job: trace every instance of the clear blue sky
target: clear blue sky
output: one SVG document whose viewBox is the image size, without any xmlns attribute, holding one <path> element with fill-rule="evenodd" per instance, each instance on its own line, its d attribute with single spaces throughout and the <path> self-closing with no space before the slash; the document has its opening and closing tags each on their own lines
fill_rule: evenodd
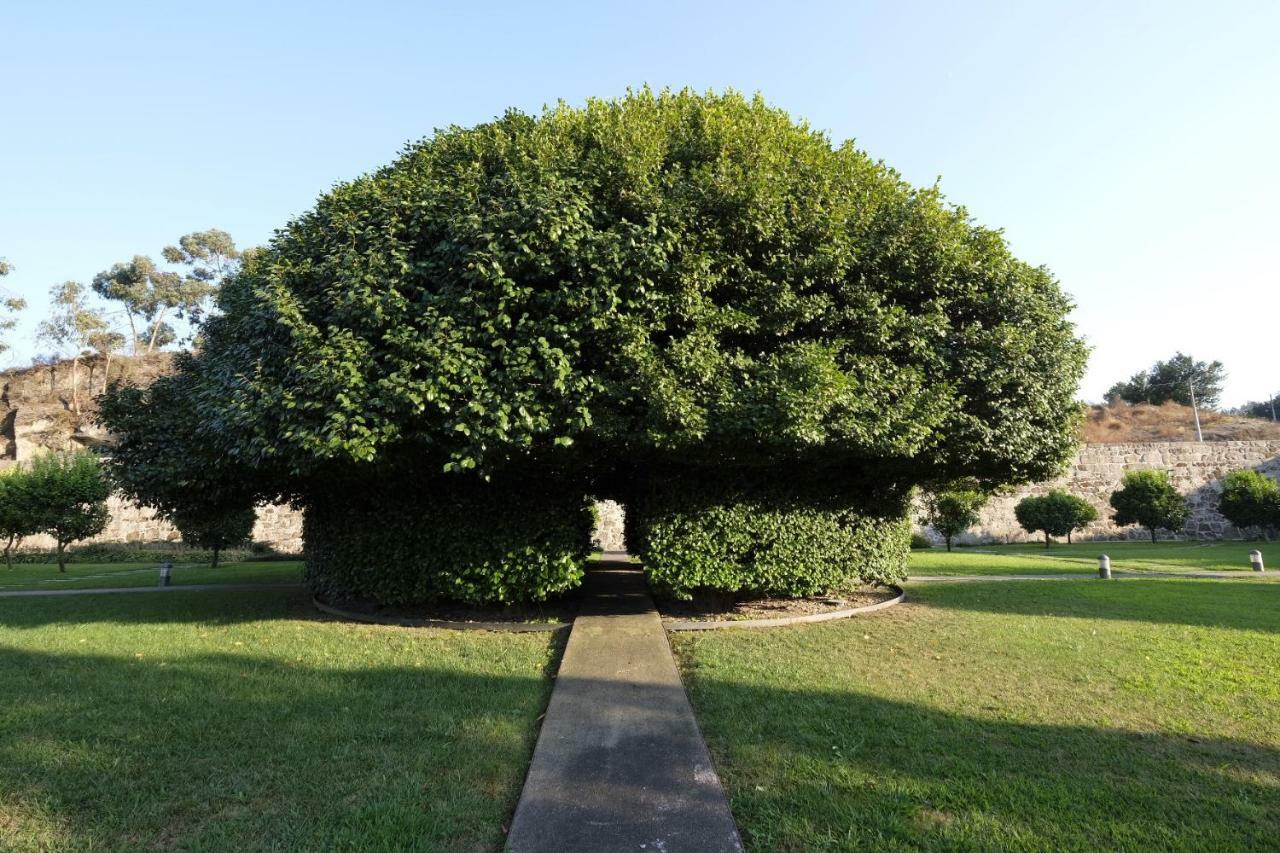
<svg viewBox="0 0 1280 853">
<path fill-rule="evenodd" d="M 482 122 L 513 106 L 534 112 L 547 102 L 619 95 L 629 86 L 735 88 L 766 99 L 887 161 L 917 184 L 935 180 L 983 224 L 1002 227 L 1022 258 L 1049 266 L 1080 305 L 1074 317 L 1096 351 L 1081 395 L 1096 400 L 1111 383 L 1179 349 L 1226 362 L 1230 376 L 1224 403 L 1234 404 L 1280 391 L 1276 340 L 1280 311 L 1280 172 L 1280 2 L 1132 2 L 530 3 L 115 3 L 5 3 L 0 6 L 0 251 L 17 269 L 3 284 L 33 302 L 9 360 L 20 364 L 39 350 L 32 336 L 50 284 L 82 279 L 136 253 L 153 254 L 185 232 L 220 226 L 244 245 L 261 243 L 332 184 L 384 164 L 406 143 L 445 125 Z"/>
</svg>

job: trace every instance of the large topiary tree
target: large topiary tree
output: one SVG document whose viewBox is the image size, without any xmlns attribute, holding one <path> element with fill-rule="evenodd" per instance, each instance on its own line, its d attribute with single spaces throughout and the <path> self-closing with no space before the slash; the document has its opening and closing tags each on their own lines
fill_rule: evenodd
<svg viewBox="0 0 1280 853">
<path fill-rule="evenodd" d="M 1014 259 L 998 232 L 977 226 L 934 188 L 918 189 L 850 145 L 838 145 L 757 98 L 644 91 L 617 100 L 551 108 L 538 118 L 515 112 L 477 128 L 451 128 L 409 149 L 387 168 L 333 189 L 224 286 L 201 353 L 176 380 L 195 411 L 203 464 L 249 470 L 258 498 L 287 493 L 310 508 L 308 546 L 324 541 L 324 559 L 310 559 L 312 579 L 332 592 L 401 600 L 465 588 L 481 573 L 514 579 L 468 595 L 505 601 L 538 596 L 575 584 L 586 545 L 576 518 L 583 493 L 608 494 L 628 502 L 631 540 L 661 587 L 682 596 L 699 587 L 794 594 L 903 575 L 907 497 L 913 485 L 972 477 L 983 487 L 1040 479 L 1055 473 L 1072 452 L 1078 408 L 1072 400 L 1086 354 L 1066 317 L 1071 305 L 1048 272 Z M 411 517 L 414 537 L 458 517 L 438 500 L 456 491 L 475 496 L 474 532 L 503 530 L 508 498 L 532 527 L 557 533 L 520 545 L 521 533 L 485 557 L 456 550 L 424 556 L 408 571 L 380 561 L 362 566 L 338 529 L 357 514 L 381 526 L 386 541 L 400 540 Z M 529 499 L 529 482 L 546 484 L 544 502 Z M 134 403 L 142 412 L 156 399 L 144 392 Z"/>
</svg>

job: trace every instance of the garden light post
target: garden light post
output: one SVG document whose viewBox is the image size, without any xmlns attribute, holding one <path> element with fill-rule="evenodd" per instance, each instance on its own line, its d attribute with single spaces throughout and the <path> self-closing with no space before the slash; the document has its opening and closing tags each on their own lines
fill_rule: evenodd
<svg viewBox="0 0 1280 853">
<path fill-rule="evenodd" d="M 1189 381 L 1190 397 L 1192 407 L 1195 420 L 1195 424 L 1197 433 L 1197 439 L 1200 443 L 1204 441 L 1203 437 L 1194 388 L 1194 379 Z"/>
<path fill-rule="evenodd" d="M 1260 550 L 1254 550 L 1250 552 L 1249 557 L 1252 569 L 1256 572 L 1265 572 L 1262 554 Z"/>
<path fill-rule="evenodd" d="M 1104 554 L 1099 556 L 1098 560 L 1099 564 L 1098 569 L 1098 574 L 1101 579 L 1111 579 L 1111 568 L 1109 556 Z"/>
</svg>

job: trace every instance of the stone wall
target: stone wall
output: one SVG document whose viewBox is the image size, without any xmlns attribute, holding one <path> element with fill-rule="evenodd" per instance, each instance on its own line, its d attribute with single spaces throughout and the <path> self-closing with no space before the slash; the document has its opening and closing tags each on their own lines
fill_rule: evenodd
<svg viewBox="0 0 1280 853">
<path fill-rule="evenodd" d="M 1223 475 L 1234 469 L 1253 468 L 1280 480 L 1280 440 L 1254 441 L 1192 442 L 1167 442 L 1132 444 L 1090 444 L 1083 447 L 1066 475 L 1056 480 L 1027 487 L 993 498 L 984 510 L 978 525 L 957 539 L 966 544 L 1033 541 L 1036 537 L 1020 529 L 1013 512 L 1017 502 L 1029 495 L 1041 495 L 1056 487 L 1087 499 L 1097 508 L 1100 519 L 1075 535 L 1075 539 L 1107 539 L 1142 538 L 1149 534 L 1137 527 L 1116 527 L 1108 499 L 1126 471 L 1143 468 L 1168 470 L 1173 484 L 1188 498 L 1191 512 L 1186 530 L 1179 536 L 1187 538 L 1238 538 L 1241 534 L 1216 511 Z M 921 531 L 938 542 L 942 540 L 929 528 Z"/>
<path fill-rule="evenodd" d="M 1052 482 L 1027 487 L 993 498 L 984 510 L 979 525 L 959 538 L 965 544 L 1028 541 L 1034 538 L 1018 526 L 1012 509 L 1023 497 L 1059 487 L 1090 500 L 1099 510 L 1099 520 L 1077 535 L 1081 538 L 1137 538 L 1146 534 L 1136 528 L 1117 528 L 1112 521 L 1108 499 L 1127 469 L 1154 468 L 1168 470 L 1175 485 L 1188 497 L 1192 510 L 1185 536 L 1199 538 L 1230 538 L 1240 535 L 1215 511 L 1222 477 L 1233 468 L 1255 468 L 1280 479 L 1280 440 L 1247 441 L 1171 442 L 1084 445 L 1067 474 Z M 109 366 L 102 359 L 85 359 L 73 380 L 69 362 L 0 372 L 0 467 L 27 459 L 41 452 L 95 446 L 109 438 L 94 422 L 94 396 L 105 384 L 108 376 L 144 384 L 171 369 L 171 354 L 159 353 L 152 356 L 113 359 Z M 109 504 L 113 518 L 105 531 L 92 541 L 138 543 L 179 541 L 177 531 L 149 510 L 113 497 Z M 260 508 L 252 539 L 284 553 L 301 551 L 301 513 L 285 505 Z M 596 546 L 606 550 L 623 550 L 623 508 L 611 501 L 597 503 Z M 29 537 L 23 547 L 49 547 L 52 543 L 41 537 Z"/>
</svg>

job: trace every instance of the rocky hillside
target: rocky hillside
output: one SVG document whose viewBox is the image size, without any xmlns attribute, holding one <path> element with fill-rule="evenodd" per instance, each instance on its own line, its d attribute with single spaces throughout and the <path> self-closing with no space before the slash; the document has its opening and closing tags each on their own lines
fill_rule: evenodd
<svg viewBox="0 0 1280 853">
<path fill-rule="evenodd" d="M 147 356 L 113 358 L 108 366 L 104 358 L 84 358 L 74 378 L 71 362 L 45 364 L 0 372 L 0 460 L 9 462 L 28 459 L 46 449 L 65 450 L 80 446 L 93 446 L 104 439 L 104 431 L 95 423 L 96 407 L 95 398 L 109 381 L 123 379 L 145 385 L 171 368 L 172 353 L 159 353 Z"/>
<path fill-rule="evenodd" d="M 1171 402 L 1160 405 L 1140 404 L 1132 405 L 1117 401 L 1109 404 L 1088 406 L 1083 429 L 1083 441 L 1090 444 L 1137 443 L 1167 441 L 1193 441 L 1197 440 L 1194 414 L 1191 408 Z M 1280 425 L 1268 420 L 1201 410 L 1200 419 L 1205 441 L 1280 440 Z"/>
</svg>

